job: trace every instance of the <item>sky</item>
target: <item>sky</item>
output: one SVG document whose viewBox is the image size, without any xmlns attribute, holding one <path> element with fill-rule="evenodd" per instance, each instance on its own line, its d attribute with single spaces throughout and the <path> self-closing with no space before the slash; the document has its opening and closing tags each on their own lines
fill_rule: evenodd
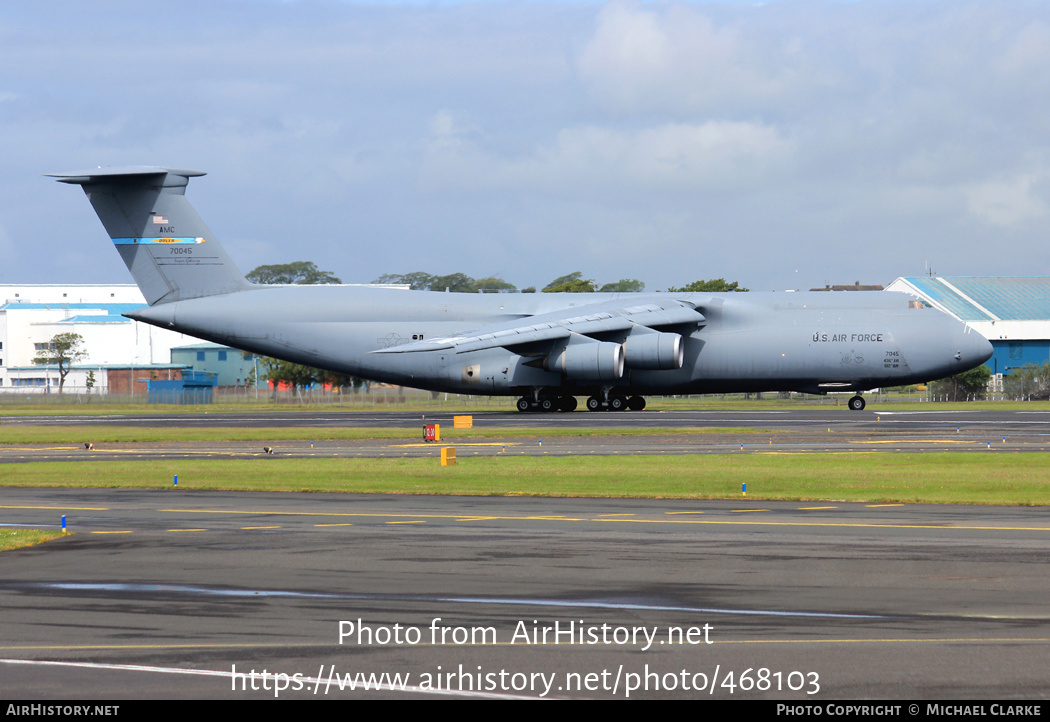
<svg viewBox="0 0 1050 722">
<path fill-rule="evenodd" d="M 127 283 L 131 279 L 80 189 L 42 177 L 44 173 L 133 164 L 198 169 L 209 175 L 192 180 L 186 195 L 244 272 L 264 264 L 309 261 L 349 282 L 369 282 L 383 274 L 415 272 L 501 277 L 520 287 L 539 286 L 574 270 L 601 283 L 637 277 L 651 292 L 719 276 L 755 290 L 805 289 L 855 281 L 885 284 L 908 275 L 1046 275 L 1050 266 L 1050 3 L 1014 1 L 772 0 L 768 2 L 439 2 L 371 3 L 330 0 L 181 0 L 177 3 L 113 0 L 0 3 L 0 283 Z"/>
</svg>

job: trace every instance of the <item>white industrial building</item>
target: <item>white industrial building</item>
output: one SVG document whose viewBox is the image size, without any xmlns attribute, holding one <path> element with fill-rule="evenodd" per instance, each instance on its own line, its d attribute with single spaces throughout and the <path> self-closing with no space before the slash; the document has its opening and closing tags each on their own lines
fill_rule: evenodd
<svg viewBox="0 0 1050 722">
<path fill-rule="evenodd" d="M 147 305 L 137 286 L 131 284 L 111 285 L 73 285 L 41 284 L 37 285 L 0 285 L 0 393 L 45 393 L 57 390 L 59 379 L 57 368 L 33 364 L 34 357 L 57 335 L 71 332 L 81 335 L 84 355 L 66 378 L 65 392 L 84 392 L 90 385 L 95 393 L 106 393 L 111 369 L 137 369 L 153 379 L 179 378 L 170 362 L 170 348 L 199 342 L 198 338 L 133 321 L 121 314 Z"/>
</svg>

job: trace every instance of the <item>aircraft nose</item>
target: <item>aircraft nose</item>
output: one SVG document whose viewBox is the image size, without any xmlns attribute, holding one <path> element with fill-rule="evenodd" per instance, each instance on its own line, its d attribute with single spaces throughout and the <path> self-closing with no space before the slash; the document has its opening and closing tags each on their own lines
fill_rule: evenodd
<svg viewBox="0 0 1050 722">
<path fill-rule="evenodd" d="M 951 352 L 955 360 L 968 369 L 976 366 L 988 360 L 993 355 L 993 348 L 989 341 L 978 332 L 966 325 L 962 325 L 953 332 L 951 339 Z"/>
</svg>

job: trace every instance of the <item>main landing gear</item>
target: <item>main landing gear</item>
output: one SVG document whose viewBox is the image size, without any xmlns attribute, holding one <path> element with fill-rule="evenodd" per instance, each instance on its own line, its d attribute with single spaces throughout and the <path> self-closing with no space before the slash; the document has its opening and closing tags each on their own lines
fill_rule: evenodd
<svg viewBox="0 0 1050 722">
<path fill-rule="evenodd" d="M 860 411 L 864 409 L 866 404 L 862 396 L 858 395 L 853 397 L 849 400 L 848 405 L 849 409 L 853 411 Z"/>
<path fill-rule="evenodd" d="M 599 411 L 603 410 L 618 411 L 630 410 L 633 411 L 640 411 L 644 410 L 646 403 L 644 397 L 638 396 L 627 397 L 618 395 L 609 395 L 604 402 L 600 396 L 595 395 L 588 398 L 586 405 L 589 411 Z"/>
<path fill-rule="evenodd" d="M 578 404 L 576 398 L 572 396 L 544 396 L 534 400 L 528 397 L 523 397 L 517 400 L 516 407 L 519 412 L 539 411 L 542 412 L 570 412 L 575 410 Z"/>
<path fill-rule="evenodd" d="M 535 399 L 526 396 L 518 399 L 515 406 L 519 412 L 537 411 L 542 412 L 570 412 L 577 409 L 577 399 L 572 396 L 541 396 Z M 643 396 L 630 396 L 610 395 L 605 399 L 600 396 L 596 395 L 588 398 L 585 405 L 589 411 L 622 411 L 626 410 L 637 411 L 645 410 L 646 402 Z"/>
</svg>

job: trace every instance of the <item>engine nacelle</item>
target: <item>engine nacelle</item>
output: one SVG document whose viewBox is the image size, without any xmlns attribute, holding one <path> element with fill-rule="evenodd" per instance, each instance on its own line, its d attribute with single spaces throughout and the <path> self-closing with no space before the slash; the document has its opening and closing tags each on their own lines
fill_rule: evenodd
<svg viewBox="0 0 1050 722">
<path fill-rule="evenodd" d="M 544 369 L 561 372 L 568 378 L 582 381 L 605 382 L 616 381 L 624 375 L 624 349 L 622 344 L 595 341 L 572 343 L 552 352 L 544 361 Z"/>
<path fill-rule="evenodd" d="M 644 370 L 672 370 L 682 368 L 684 361 L 684 343 L 681 335 L 672 333 L 653 333 L 639 334 L 635 333 L 626 339 L 624 346 L 626 364 L 629 368 Z"/>
</svg>

